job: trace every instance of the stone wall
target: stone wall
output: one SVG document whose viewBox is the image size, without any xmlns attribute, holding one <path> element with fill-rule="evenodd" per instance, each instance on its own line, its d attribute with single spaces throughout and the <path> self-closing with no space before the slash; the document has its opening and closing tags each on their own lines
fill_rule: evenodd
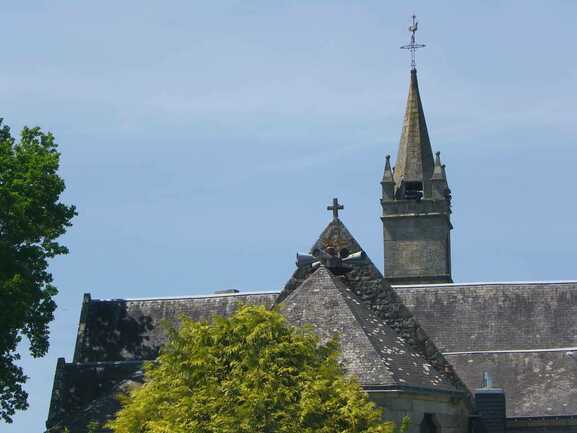
<svg viewBox="0 0 577 433">
<path fill-rule="evenodd" d="M 448 213 L 422 214 L 420 208 L 426 201 L 421 202 L 408 202 L 413 206 L 412 213 L 382 216 L 384 239 L 384 276 L 390 283 L 418 283 L 451 282 L 450 245 L 450 238 L 449 234 L 451 227 Z M 383 203 L 384 210 L 390 203 Z"/>
<path fill-rule="evenodd" d="M 398 427 L 404 417 L 408 416 L 410 420 L 409 433 L 419 433 L 421 423 L 425 414 L 433 414 L 441 433 L 468 433 L 470 410 L 467 402 L 461 398 L 447 394 L 433 394 L 429 395 L 407 391 L 390 391 L 386 392 L 369 392 L 369 398 L 384 410 L 384 418 L 395 422 Z"/>
</svg>

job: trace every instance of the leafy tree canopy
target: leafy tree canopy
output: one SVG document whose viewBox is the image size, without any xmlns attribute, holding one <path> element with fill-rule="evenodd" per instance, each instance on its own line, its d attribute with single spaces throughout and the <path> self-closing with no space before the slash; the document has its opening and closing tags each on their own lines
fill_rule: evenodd
<svg viewBox="0 0 577 433">
<path fill-rule="evenodd" d="M 157 361 L 146 366 L 144 385 L 135 389 L 127 396 L 121 397 L 123 407 L 108 426 L 116 433 L 374 433 L 392 433 L 393 423 L 381 421 L 381 412 L 368 399 L 366 394 L 355 380 L 344 375 L 338 360 L 339 351 L 337 341 L 322 345 L 312 330 L 292 328 L 278 312 L 268 310 L 263 307 L 243 306 L 230 319 L 218 318 L 210 324 L 196 322 L 183 318 L 179 330 L 169 330 L 169 339 Z"/>
<path fill-rule="evenodd" d="M 0 418 L 10 423 L 15 410 L 27 409 L 27 394 L 22 387 L 26 380 L 24 373 L 15 363 L 19 358 L 16 348 L 24 335 L 29 340 L 31 356 L 38 357 L 45 355 L 48 349 L 48 326 L 56 306 L 54 300 L 57 290 L 52 283 L 52 276 L 48 271 L 48 259 L 69 251 L 56 241 L 71 224 L 71 220 L 76 213 L 74 206 L 68 206 L 58 201 L 66 186 L 58 174 L 60 155 L 51 133 L 44 133 L 38 128 L 23 128 L 19 142 L 12 137 L 9 129 L 0 118 Z"/>
</svg>

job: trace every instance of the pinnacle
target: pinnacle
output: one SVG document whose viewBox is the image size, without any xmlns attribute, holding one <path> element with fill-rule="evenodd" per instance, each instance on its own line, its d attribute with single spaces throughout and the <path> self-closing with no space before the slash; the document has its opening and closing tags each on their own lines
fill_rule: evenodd
<svg viewBox="0 0 577 433">
<path fill-rule="evenodd" d="M 444 165 L 441 163 L 440 152 L 436 152 L 435 155 L 435 162 L 434 167 L 433 174 L 431 178 L 433 180 L 444 180 L 445 178 L 445 174 Z"/>
<path fill-rule="evenodd" d="M 383 183 L 394 183 L 394 176 L 393 172 L 391 168 L 390 159 L 390 155 L 386 155 L 386 160 L 384 172 L 382 180 Z"/>
</svg>

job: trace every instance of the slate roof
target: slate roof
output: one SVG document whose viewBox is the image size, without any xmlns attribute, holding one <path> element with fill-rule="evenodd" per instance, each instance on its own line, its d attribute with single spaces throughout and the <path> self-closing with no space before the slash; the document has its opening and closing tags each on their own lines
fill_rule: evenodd
<svg viewBox="0 0 577 433">
<path fill-rule="evenodd" d="M 567 351 L 536 352 L 481 353 L 471 354 L 446 355 L 447 359 L 452 363 L 462 379 L 471 386 L 480 387 L 482 372 L 489 372 L 495 386 L 504 389 L 507 407 L 507 417 L 518 417 L 563 416 L 577 415 L 577 359 L 567 355 Z"/>
<path fill-rule="evenodd" d="M 417 353 L 421 353 L 430 364 L 460 390 L 467 392 L 467 388 L 441 353 L 410 311 L 403 304 L 397 294 L 383 278 L 381 273 L 367 255 L 363 259 L 353 264 L 353 270 L 345 275 L 344 281 L 346 285 L 372 312 L 389 326 L 397 331 Z M 345 247 L 350 253 L 362 252 L 362 248 L 340 219 L 335 219 L 328 224 L 312 247 L 310 251 L 332 247 L 339 251 Z M 280 303 L 312 274 L 313 270 L 311 266 L 299 268 L 295 271 L 279 295 L 276 304 Z"/>
<path fill-rule="evenodd" d="M 358 300 L 378 309 L 381 297 L 395 296 L 407 305 L 396 306 L 397 314 L 410 310 L 429 335 L 444 352 L 486 351 L 532 349 L 540 350 L 554 347 L 577 347 L 577 282 L 541 283 L 493 283 L 404 286 L 394 287 L 395 291 L 382 291 L 378 296 L 371 290 L 361 291 L 374 283 L 369 272 L 371 263 L 367 262 L 353 271 L 360 279 L 351 278 L 346 283 Z M 136 355 L 157 347 L 163 342 L 158 326 L 161 321 L 184 313 L 201 320 L 208 319 L 215 314 L 228 315 L 240 301 L 272 306 L 277 295 L 273 293 L 253 294 L 240 294 L 231 295 L 145 300 L 93 300 L 86 296 L 80 325 L 78 342 L 92 346 L 76 349 L 80 361 L 94 361 L 90 358 L 116 360 L 134 359 Z M 508 417 L 548 415 L 573 415 L 577 413 L 576 376 L 577 362 L 562 352 L 449 354 L 445 356 L 471 390 L 480 387 L 483 371 L 490 372 L 495 385 L 505 388 Z M 78 362 L 66 364 L 62 361 L 56 377 L 48 424 L 65 419 L 74 426 L 98 414 L 105 415 L 107 408 L 114 413 L 114 390 L 138 376 L 141 363 L 86 363 Z M 149 349 L 143 349 L 114 334 L 131 334 L 136 324 L 148 323 L 135 333 L 139 342 Z M 345 226 L 341 223 L 332 223 L 327 233 L 334 235 L 335 226 Z M 412 347 L 410 335 L 404 339 Z M 380 318 L 385 315 L 371 310 Z M 398 326 L 391 326 L 395 330 L 403 332 Z M 385 322 L 394 325 L 395 320 Z M 358 293 L 366 295 L 364 299 Z"/>
<path fill-rule="evenodd" d="M 92 299 L 86 294 L 82 308 L 74 358 L 74 362 L 92 362 L 138 360 L 150 360 L 157 356 L 158 350 L 165 340 L 165 334 L 161 325 L 164 321 L 174 323 L 183 315 L 197 321 L 209 320 L 216 315 L 227 316 L 234 312 L 239 303 L 246 304 L 271 306 L 278 295 L 278 293 L 246 293 L 170 298 L 122 300 L 124 299 L 104 300 Z"/>
<path fill-rule="evenodd" d="M 321 267 L 310 276 L 280 304 L 280 310 L 291 323 L 298 326 L 312 325 L 324 342 L 338 334 L 341 347 L 343 364 L 348 372 L 356 375 L 363 386 L 378 388 L 400 388 L 411 387 L 439 391 L 458 392 L 457 388 L 441 375 L 394 330 L 388 326 L 364 305 L 357 297 L 343 282 L 324 267 Z"/>
<path fill-rule="evenodd" d="M 515 283 L 483 283 L 395 286 L 395 290 L 456 370 L 459 376 L 471 390 L 480 387 L 483 372 L 490 372 L 494 386 L 504 388 L 507 404 L 508 417 L 577 415 L 577 356 L 567 352 L 577 351 L 577 282 L 519 282 Z"/>
<path fill-rule="evenodd" d="M 86 422 L 93 420 L 103 423 L 111 417 L 119 407 L 114 395 L 120 390 L 142 380 L 142 361 L 154 359 L 165 340 L 165 334 L 161 325 L 165 321 L 174 323 L 183 315 L 198 321 L 209 320 L 216 316 L 230 316 L 240 304 L 264 305 L 271 308 L 278 293 L 274 292 L 242 293 L 170 298 L 97 300 L 85 295 L 82 307 L 74 358 L 73 362 L 67 364 L 63 358 L 59 359 L 56 370 L 47 424 L 48 431 L 61 433 L 63 425 L 68 427 L 71 433 L 86 433 Z"/>
<path fill-rule="evenodd" d="M 524 349 L 545 349 L 555 347 L 577 347 L 577 282 L 519 282 L 517 283 L 483 283 L 394 286 L 395 291 L 443 352 Z"/>
</svg>

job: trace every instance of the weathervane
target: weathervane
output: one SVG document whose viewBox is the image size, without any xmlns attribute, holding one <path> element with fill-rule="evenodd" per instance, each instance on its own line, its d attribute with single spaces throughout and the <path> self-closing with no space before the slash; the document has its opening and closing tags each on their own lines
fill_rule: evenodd
<svg viewBox="0 0 577 433">
<path fill-rule="evenodd" d="M 400 48 L 409 50 L 411 54 L 411 66 L 412 70 L 416 70 L 416 64 L 415 57 L 416 49 L 423 48 L 427 45 L 421 44 L 417 44 L 415 40 L 415 34 L 418 29 L 418 23 L 416 20 L 416 16 L 414 13 L 412 16 L 412 24 L 409 28 L 409 32 L 411 32 L 411 37 L 410 44 L 401 46 Z"/>
</svg>

